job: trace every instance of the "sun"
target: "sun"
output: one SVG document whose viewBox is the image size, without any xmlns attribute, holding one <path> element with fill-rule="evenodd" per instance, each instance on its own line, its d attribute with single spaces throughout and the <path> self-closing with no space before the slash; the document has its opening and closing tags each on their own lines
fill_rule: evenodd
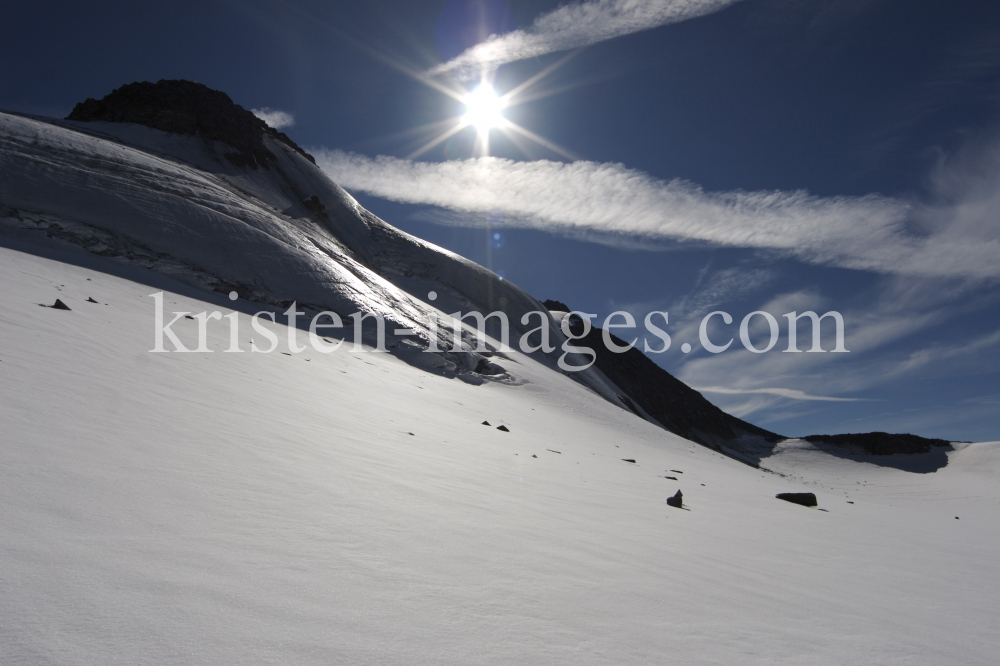
<svg viewBox="0 0 1000 666">
<path fill-rule="evenodd" d="M 408 155 L 407 159 L 413 160 L 471 126 L 476 129 L 475 141 L 472 147 L 472 154 L 489 157 L 492 131 L 495 130 L 526 155 L 535 154 L 531 145 L 521 139 L 526 139 L 569 160 L 576 160 L 580 158 L 552 142 L 534 133 L 505 117 L 505 110 L 536 99 L 540 99 L 554 93 L 544 91 L 524 97 L 528 91 L 569 59 L 572 53 L 501 95 L 493 89 L 491 73 L 483 70 L 479 85 L 471 90 L 458 81 L 443 82 L 435 80 L 426 74 L 414 71 L 403 65 L 398 66 L 419 81 L 465 106 L 465 113 L 412 129 L 414 137 L 419 136 L 424 142 Z"/>
<path fill-rule="evenodd" d="M 501 113 L 506 106 L 506 100 L 497 94 L 489 83 L 483 82 L 471 92 L 463 97 L 461 101 L 465 104 L 467 111 L 461 120 L 466 126 L 471 125 L 475 127 L 480 134 L 487 134 L 491 129 L 507 126 L 507 121 Z"/>
</svg>

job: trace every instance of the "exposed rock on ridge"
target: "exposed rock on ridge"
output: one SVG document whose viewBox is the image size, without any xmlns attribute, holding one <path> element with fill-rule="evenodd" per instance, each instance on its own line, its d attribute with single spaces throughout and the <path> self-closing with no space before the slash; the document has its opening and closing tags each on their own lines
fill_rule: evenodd
<svg viewBox="0 0 1000 666">
<path fill-rule="evenodd" d="M 876 455 L 909 454 L 919 454 L 931 452 L 932 447 L 942 447 L 951 446 L 948 440 L 926 438 L 911 434 L 893 434 L 882 432 L 871 432 L 869 433 L 829 435 L 813 435 L 801 438 L 810 442 L 818 442 L 840 447 L 859 447 L 869 454 Z"/>
<path fill-rule="evenodd" d="M 699 393 L 668 373 L 635 347 L 621 354 L 612 352 L 604 345 L 602 328 L 592 327 L 589 333 L 575 343 L 595 350 L 596 359 L 595 365 L 609 380 L 627 394 L 622 397 L 622 402 L 638 415 L 642 416 L 636 406 L 669 431 L 712 448 L 726 442 L 747 436 L 759 437 L 771 443 L 781 440 L 781 436 L 748 423 L 728 414 L 707 400 Z M 582 319 L 574 315 L 570 322 L 570 329 L 574 336 L 580 336 L 584 327 Z M 552 310 L 570 309 L 558 301 L 547 300 L 543 303 Z M 611 340 L 620 347 L 628 346 L 624 341 L 611 334 Z"/>
<path fill-rule="evenodd" d="M 263 138 L 266 134 L 292 148 L 315 164 L 314 158 L 299 147 L 286 135 L 273 129 L 249 111 L 234 103 L 228 95 L 199 83 L 183 80 L 161 80 L 156 83 L 137 82 L 121 86 L 100 100 L 89 98 L 75 106 L 66 120 L 86 122 L 98 121 L 139 124 L 166 132 L 199 136 L 207 141 L 218 140 L 236 150 L 225 155 L 234 165 L 269 168 L 276 158 L 264 145 Z"/>
</svg>

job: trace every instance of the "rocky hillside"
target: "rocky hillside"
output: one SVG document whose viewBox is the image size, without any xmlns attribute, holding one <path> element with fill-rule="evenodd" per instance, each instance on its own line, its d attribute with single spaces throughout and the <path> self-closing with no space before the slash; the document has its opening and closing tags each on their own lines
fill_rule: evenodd
<svg viewBox="0 0 1000 666">
<path fill-rule="evenodd" d="M 623 392 L 622 399 L 637 415 L 658 424 L 673 433 L 711 447 L 749 436 L 762 439 L 770 443 L 779 442 L 783 437 L 748 423 L 726 413 L 706 399 L 701 394 L 674 377 L 635 347 L 623 353 L 612 352 L 605 345 L 603 339 L 604 329 L 592 326 L 589 332 L 578 344 L 592 348 L 596 354 L 596 367 Z M 583 321 L 574 315 L 570 324 L 570 331 L 578 337 L 584 330 Z M 542 303 L 552 311 L 569 311 L 569 307 L 559 301 L 547 300 Z M 617 346 L 626 347 L 627 343 L 612 334 L 611 339 Z"/>
</svg>

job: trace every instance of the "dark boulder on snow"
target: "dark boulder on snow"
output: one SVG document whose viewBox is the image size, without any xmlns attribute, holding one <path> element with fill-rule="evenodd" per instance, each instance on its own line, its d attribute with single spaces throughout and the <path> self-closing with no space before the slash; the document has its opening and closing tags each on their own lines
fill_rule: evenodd
<svg viewBox="0 0 1000 666">
<path fill-rule="evenodd" d="M 121 86 L 100 100 L 89 98 L 75 106 L 66 120 L 86 122 L 97 121 L 138 124 L 166 132 L 198 136 L 207 141 L 219 141 L 233 148 L 235 152 L 227 153 L 226 158 L 236 166 L 262 167 L 269 168 L 276 158 L 265 146 L 263 141 L 265 134 L 287 145 L 314 163 L 314 159 L 282 133 L 275 130 L 251 112 L 234 103 L 228 95 L 199 83 L 183 80 L 161 80 L 156 83 L 137 82 Z"/>
<path fill-rule="evenodd" d="M 679 489 L 673 497 L 667 498 L 666 503 L 670 506 L 677 508 L 683 508 L 683 497 L 682 493 Z"/>
<path fill-rule="evenodd" d="M 871 432 L 869 433 L 829 435 L 813 435 L 801 438 L 810 442 L 817 442 L 845 448 L 858 447 L 872 455 L 912 454 L 927 453 L 931 451 L 933 447 L 943 447 L 950 446 L 951 442 L 946 440 L 926 438 L 911 434 L 893 434 L 882 432 Z"/>
<path fill-rule="evenodd" d="M 636 463 L 636 460 L 634 459 L 621 459 L 624 461 L 630 463 Z"/>
<path fill-rule="evenodd" d="M 474 372 L 478 374 L 492 376 L 504 374 L 506 371 L 502 366 L 488 361 L 484 358 L 480 358 Z"/>
<path fill-rule="evenodd" d="M 68 311 L 72 310 L 66 304 L 59 299 L 56 299 L 55 303 L 50 307 L 54 309 L 64 310 Z"/>
<path fill-rule="evenodd" d="M 482 423 L 482 425 L 488 426 L 492 425 L 489 422 L 484 420 Z"/>
<path fill-rule="evenodd" d="M 775 498 L 784 500 L 793 503 L 808 507 L 812 507 L 817 506 L 818 502 L 814 493 L 778 493 Z"/>
<path fill-rule="evenodd" d="M 502 425 L 501 425 L 497 427 L 497 430 L 504 432 L 509 432 L 509 430 L 506 426 Z"/>
</svg>

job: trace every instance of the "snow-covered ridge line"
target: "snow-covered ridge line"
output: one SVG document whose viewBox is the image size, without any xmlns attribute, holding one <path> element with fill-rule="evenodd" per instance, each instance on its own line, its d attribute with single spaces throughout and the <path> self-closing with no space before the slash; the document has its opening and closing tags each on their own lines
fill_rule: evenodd
<svg viewBox="0 0 1000 666">
<path fill-rule="evenodd" d="M 363 208 L 300 153 L 265 134 L 263 144 L 276 157 L 267 170 L 232 164 L 226 144 L 125 123 L 63 121 L 0 112 L 0 201 L 7 226 L 38 229 L 38 238 L 63 239 L 96 253 L 144 266 L 226 293 L 234 289 L 244 300 L 280 306 L 296 302 L 345 316 L 358 311 L 385 318 L 389 351 L 424 368 L 452 374 L 467 374 L 490 365 L 476 350 L 475 330 L 463 325 L 459 349 L 424 354 L 430 339 L 453 340 L 455 323 L 446 313 L 504 311 L 515 335 L 530 330 L 520 324 L 523 314 L 544 309 L 534 298 L 480 266 L 392 227 Z M 579 379 L 606 398 L 619 405 L 618 392 L 598 371 L 587 371 Z M 565 339 L 554 324 L 549 333 L 558 346 Z M 433 290 L 439 297 L 432 305 L 426 295 Z M 395 335 L 396 330 L 414 331 L 414 335 Z M 555 358 L 542 360 L 554 367 Z"/>
<path fill-rule="evenodd" d="M 367 211 L 299 151 L 265 134 L 261 141 L 272 156 L 266 169 L 233 162 L 229 145 L 195 136 L 170 133 L 131 123 L 67 121 L 0 113 L 0 227 L 34 235 L 36 240 L 67 242 L 96 254 L 149 269 L 222 293 L 236 292 L 241 301 L 284 309 L 296 302 L 305 314 L 303 328 L 322 311 L 333 311 L 345 322 L 355 313 L 373 314 L 384 320 L 384 344 L 373 320 L 363 327 L 363 341 L 425 369 L 477 382 L 518 382 L 516 362 L 498 357 L 501 322 L 488 318 L 486 351 L 479 351 L 477 328 L 451 318 L 451 313 L 504 313 L 512 342 L 539 325 L 546 326 L 554 352 L 530 354 L 556 372 L 585 365 L 592 359 L 573 353 L 561 364 L 567 341 L 557 322 L 535 315 L 548 312 L 536 299 L 479 265 L 398 230 Z M 731 417 L 642 357 L 628 361 L 604 354 L 594 365 L 572 377 L 615 405 L 653 423 L 718 450 L 741 449 L 741 441 L 775 436 Z M 642 367 L 619 373 L 621 364 Z M 756 459 L 728 453 L 755 465 Z"/>
<path fill-rule="evenodd" d="M 742 438 L 772 435 L 728 415 L 642 357 L 628 362 L 598 350 L 597 360 L 570 350 L 558 323 L 547 317 L 547 308 L 525 292 L 481 266 L 396 229 L 363 208 L 298 149 L 265 133 L 259 137 L 269 156 L 264 169 L 232 158 L 232 146 L 202 136 L 169 132 L 129 122 L 79 122 L 0 113 L 0 226 L 36 231 L 36 237 L 69 242 L 97 254 L 164 273 L 221 293 L 235 292 L 240 300 L 284 309 L 296 302 L 305 314 L 303 329 L 322 311 L 332 311 L 344 322 L 356 313 L 371 314 L 384 321 L 384 327 L 371 320 L 362 327 L 364 343 L 384 349 L 420 367 L 474 381 L 517 382 L 516 367 L 495 354 L 506 337 L 525 352 L 524 334 L 546 326 L 552 350 L 528 352 L 556 372 L 567 372 L 608 401 L 670 431 L 715 448 Z M 482 351 L 473 321 L 455 322 L 452 313 L 503 313 L 507 322 L 489 316 L 483 329 L 491 337 Z M 642 365 L 644 380 L 618 372 L 621 363 Z M 650 399 L 669 394 L 670 400 Z"/>
</svg>

